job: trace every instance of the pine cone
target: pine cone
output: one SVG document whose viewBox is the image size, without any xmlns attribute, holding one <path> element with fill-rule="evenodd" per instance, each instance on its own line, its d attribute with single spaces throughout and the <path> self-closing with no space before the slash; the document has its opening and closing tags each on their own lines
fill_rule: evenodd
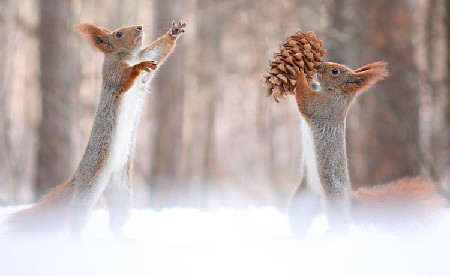
<svg viewBox="0 0 450 276">
<path fill-rule="evenodd" d="M 311 77 L 315 73 L 321 61 L 321 57 L 325 54 L 325 50 L 321 49 L 323 42 L 317 39 L 314 32 L 310 31 L 305 34 L 299 30 L 297 33 L 286 38 L 286 42 L 279 47 L 280 51 L 274 54 L 274 58 L 269 62 L 269 66 L 264 73 L 264 83 L 268 91 L 267 96 L 273 96 L 274 100 L 278 103 L 278 98 L 282 97 L 284 98 L 286 94 L 295 94 L 296 75 L 301 72 L 302 72 Z"/>
</svg>

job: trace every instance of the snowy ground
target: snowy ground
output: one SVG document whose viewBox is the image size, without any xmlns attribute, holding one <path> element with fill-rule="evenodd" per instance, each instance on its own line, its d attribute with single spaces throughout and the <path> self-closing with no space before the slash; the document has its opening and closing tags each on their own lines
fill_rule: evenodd
<svg viewBox="0 0 450 276">
<path fill-rule="evenodd" d="M 71 244 L 63 239 L 22 244 L 0 243 L 0 275 L 153 275 L 203 275 L 213 276 L 228 275 L 245 276 L 277 275 L 450 275 L 450 210 L 442 214 L 439 224 L 425 235 L 394 236 L 390 235 L 380 235 L 368 230 L 352 229 L 350 236 L 337 238 L 325 238 L 323 234 L 327 228 L 326 220 L 322 217 L 316 220 L 306 240 L 291 239 L 286 216 L 273 207 L 266 207 L 243 210 L 223 209 L 207 212 L 191 209 L 170 209 L 158 212 L 146 209 L 135 209 L 124 231 L 135 242 L 119 243 L 113 239 L 107 228 L 108 216 L 105 210 L 95 211 L 84 233 L 84 238 L 82 244 Z M 18 207 L 1 207 L 0 212 L 0 222 Z"/>
</svg>

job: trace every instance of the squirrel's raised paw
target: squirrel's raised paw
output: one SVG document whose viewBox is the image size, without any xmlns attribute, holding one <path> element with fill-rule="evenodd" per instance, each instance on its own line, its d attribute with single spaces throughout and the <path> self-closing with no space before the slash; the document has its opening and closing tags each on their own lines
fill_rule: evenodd
<svg viewBox="0 0 450 276">
<path fill-rule="evenodd" d="M 172 27 L 169 31 L 170 36 L 175 37 L 179 36 L 181 33 L 185 32 L 185 28 L 187 24 L 183 22 L 180 20 L 177 24 L 174 20 L 172 23 Z"/>
<path fill-rule="evenodd" d="M 305 75 L 303 71 L 301 71 L 297 73 L 296 77 L 296 81 L 298 84 L 307 85 L 308 82 L 307 79 L 308 76 Z"/>
<path fill-rule="evenodd" d="M 155 70 L 157 67 L 157 63 L 154 61 L 144 61 L 140 63 L 144 70 L 148 72 L 151 70 Z"/>
</svg>

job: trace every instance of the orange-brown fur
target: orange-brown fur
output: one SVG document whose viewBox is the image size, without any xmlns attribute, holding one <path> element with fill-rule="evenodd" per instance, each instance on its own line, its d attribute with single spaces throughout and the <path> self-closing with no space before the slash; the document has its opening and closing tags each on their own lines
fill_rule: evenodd
<svg viewBox="0 0 450 276">
<path fill-rule="evenodd" d="M 120 83 L 120 87 L 118 88 L 119 94 L 121 94 L 127 91 L 133 86 L 136 79 L 143 70 L 148 70 L 148 67 L 155 71 L 157 64 L 153 61 L 143 61 L 133 66 L 129 67 L 128 68 L 126 63 L 123 63 L 123 68 L 124 74 L 122 78 Z"/>
<path fill-rule="evenodd" d="M 377 186 L 352 192 L 347 166 L 347 160 L 345 140 L 345 124 L 347 113 L 351 104 L 357 96 L 388 75 L 387 62 L 375 62 L 354 70 L 340 64 L 329 62 L 322 62 L 319 66 L 316 76 L 321 88 L 318 92 L 310 88 L 303 73 L 298 74 L 296 86 L 296 100 L 303 119 L 301 128 L 307 133 L 302 133 L 302 138 L 304 143 L 303 154 L 308 154 L 308 158 L 304 158 L 302 162 L 302 180 L 291 200 L 289 215 L 293 233 L 298 236 L 305 236 L 312 219 L 318 212 L 317 205 L 326 213 L 332 232 L 339 233 L 348 231 L 348 225 L 352 221 L 368 224 L 383 229 L 417 228 L 417 225 L 427 223 L 438 209 L 444 207 L 445 199 L 437 192 L 435 184 L 415 178 L 399 180 L 390 184 Z M 311 159 L 317 164 L 312 164 Z"/>
<path fill-rule="evenodd" d="M 90 45 L 96 49 L 101 51 L 106 54 L 123 50 L 129 50 L 134 48 L 137 50 L 139 50 L 141 42 L 137 40 L 140 36 L 142 39 L 142 32 L 139 32 L 143 29 L 139 26 L 131 26 L 121 28 L 116 30 L 112 32 L 105 28 L 99 27 L 89 23 L 83 23 L 74 26 L 74 29 L 84 36 L 86 40 Z M 120 32 L 127 35 L 119 38 L 115 35 Z M 141 29 L 139 31 L 138 27 Z"/>
<path fill-rule="evenodd" d="M 18 234 L 27 236 L 48 235 L 61 228 L 65 225 L 69 226 L 71 237 L 79 240 L 87 216 L 99 198 L 103 194 L 107 201 L 110 214 L 110 230 L 118 238 L 123 238 L 122 227 L 131 211 L 132 194 L 130 182 L 132 166 L 132 159 L 138 122 L 141 113 L 142 103 L 153 74 L 153 70 L 157 69 L 156 61 L 161 65 L 165 58 L 171 53 L 180 34 L 184 32 L 185 22 L 172 23 L 172 27 L 166 34 L 144 49 L 141 49 L 144 33 L 141 26 L 131 26 L 112 31 L 87 23 L 76 25 L 75 30 L 82 34 L 91 46 L 104 53 L 102 89 L 88 144 L 82 159 L 74 175 L 70 181 L 55 188 L 39 202 L 32 207 L 12 214 L 7 220 L 10 235 Z M 141 75 L 144 70 L 148 73 Z M 135 81 L 141 76 L 140 81 Z"/>
<path fill-rule="evenodd" d="M 413 178 L 406 177 L 397 180 L 388 184 L 374 186 L 370 188 L 361 188 L 352 193 L 352 217 L 355 223 L 368 225 L 373 224 L 377 230 L 400 231 L 409 229 L 411 225 L 415 228 L 423 228 L 433 221 L 433 217 L 437 211 L 441 210 L 446 203 L 446 199 L 438 193 L 436 185 L 433 182 L 425 181 L 417 177 Z"/>
<path fill-rule="evenodd" d="M 310 89 L 309 88 L 304 74 L 299 74 L 299 76 L 298 77 L 300 81 L 297 80 L 296 87 L 296 98 L 298 107 L 300 111 L 304 114 L 310 114 L 310 111 L 308 107 L 308 102 L 309 102 L 316 98 L 316 93 Z"/>
<path fill-rule="evenodd" d="M 113 45 L 107 40 L 104 38 L 111 32 L 105 28 L 100 28 L 92 24 L 88 23 L 83 24 L 79 24 L 74 27 L 74 29 L 84 36 L 86 40 L 92 47 L 105 53 L 109 53 L 113 51 Z"/>
<path fill-rule="evenodd" d="M 38 235 L 42 234 L 44 232 L 54 232 L 60 229 L 62 222 L 66 219 L 69 205 L 66 203 L 71 201 L 72 192 L 73 178 L 65 183 L 58 186 L 53 189 L 46 195 L 32 208 L 24 209 L 15 213 L 8 217 L 5 223 L 7 233 L 12 236 L 21 236 L 31 233 Z M 16 226 L 20 224 L 20 228 Z"/>
<path fill-rule="evenodd" d="M 142 27 L 138 26 L 130 26 L 121 28 L 112 32 L 105 28 L 101 28 L 89 23 L 75 25 L 74 29 L 84 36 L 90 45 L 106 54 L 114 53 L 123 50 L 128 53 L 130 51 L 138 51 L 140 48 L 140 43 L 143 38 Z M 143 61 L 130 67 L 125 61 L 120 60 L 120 55 L 114 67 L 115 72 L 122 72 L 118 86 L 116 90 L 119 95 L 129 90 L 133 86 L 136 79 L 142 71 L 151 69 L 155 70 L 157 65 L 155 61 Z M 119 32 L 124 35 L 119 38 L 116 36 Z M 168 51 L 167 56 L 172 51 Z M 156 40 L 152 45 L 155 45 Z"/>
</svg>

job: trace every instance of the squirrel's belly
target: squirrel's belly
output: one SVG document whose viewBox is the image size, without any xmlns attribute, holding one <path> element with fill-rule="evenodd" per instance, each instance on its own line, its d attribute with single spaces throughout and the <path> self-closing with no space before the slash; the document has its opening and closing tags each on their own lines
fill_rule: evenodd
<svg viewBox="0 0 450 276">
<path fill-rule="evenodd" d="M 319 177 L 317 160 L 316 151 L 313 138 L 313 134 L 307 122 L 301 117 L 302 142 L 302 153 L 304 162 L 305 170 L 304 176 L 306 179 L 307 186 L 320 196 L 324 196 L 325 193 Z"/>
<path fill-rule="evenodd" d="M 138 86 L 134 85 L 132 88 L 123 94 L 118 112 L 115 131 L 112 145 L 111 154 L 109 160 L 110 168 L 113 170 L 119 169 L 127 163 L 134 141 L 133 133 L 135 124 L 135 121 L 139 119 L 141 108 L 141 101 Z"/>
</svg>

